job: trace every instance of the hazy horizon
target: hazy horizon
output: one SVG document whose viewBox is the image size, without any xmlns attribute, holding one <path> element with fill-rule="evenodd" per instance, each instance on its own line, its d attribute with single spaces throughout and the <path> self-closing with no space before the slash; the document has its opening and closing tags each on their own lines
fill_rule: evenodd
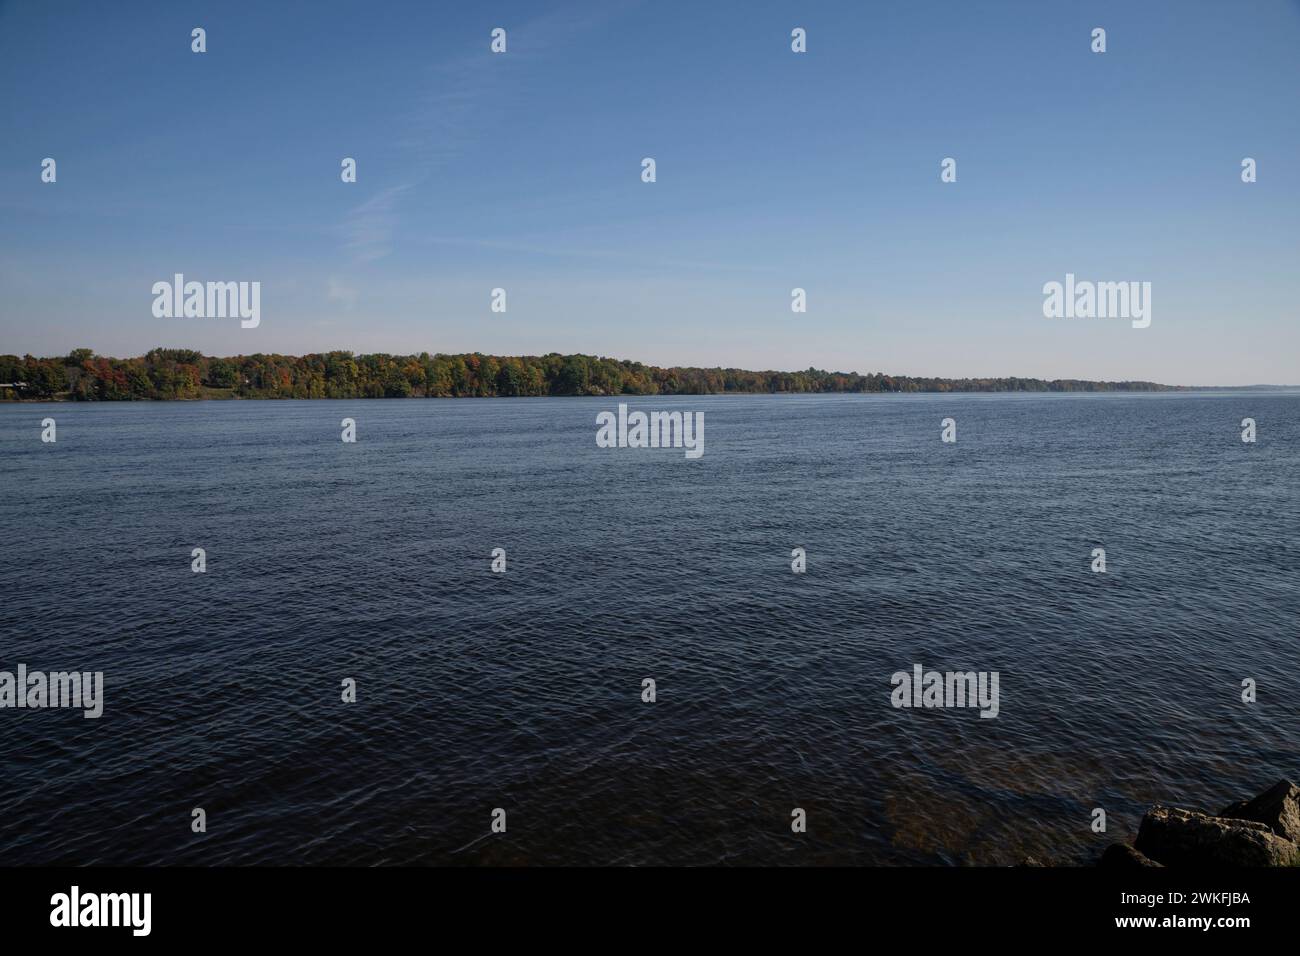
<svg viewBox="0 0 1300 956">
<path fill-rule="evenodd" d="M 12 92 L 0 106 L 0 208 L 8 225 L 0 239 L 0 349 L 54 356 L 82 346 L 122 358 L 160 347 L 196 348 L 207 354 L 355 352 L 609 355 L 659 366 L 838 371 L 949 378 L 1022 377 L 1237 387 L 1298 381 L 1300 181 L 1289 170 L 1299 150 L 1300 3 L 1275 0 L 1244 8 L 1208 3 L 971 6 L 935 1 L 872 9 L 854 3 L 674 5 L 626 0 L 599 4 L 496 3 L 488 7 L 324 2 L 307 7 L 0 3 L 0 80 Z M 262 321 L 254 330 L 226 320 L 155 318 L 150 287 L 178 272 L 199 281 L 260 281 Z M 1042 285 L 1070 273 L 1087 280 L 1152 283 L 1152 322 L 1044 318 Z M 507 53 L 489 51 L 494 27 L 508 30 Z M 792 28 L 807 29 L 807 53 L 790 51 Z M 508 312 L 491 312 L 489 294 L 508 289 Z M 207 30 L 207 53 L 191 52 L 190 30 Z M 40 181 L 44 157 L 58 160 L 57 183 Z M 357 159 L 357 182 L 340 181 L 342 158 Z M 1242 158 L 1257 160 L 1258 182 L 1241 182 Z M 656 158 L 657 182 L 641 182 L 642 157 Z M 957 182 L 940 182 L 940 162 L 956 158 Z M 1092 28 L 1107 30 L 1107 52 L 1090 51 Z M 806 289 L 808 312 L 790 312 L 794 287 Z"/>
</svg>

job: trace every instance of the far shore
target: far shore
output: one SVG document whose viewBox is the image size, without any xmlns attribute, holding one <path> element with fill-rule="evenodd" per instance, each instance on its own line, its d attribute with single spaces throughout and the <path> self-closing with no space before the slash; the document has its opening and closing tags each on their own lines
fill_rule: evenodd
<svg viewBox="0 0 1300 956">
<path fill-rule="evenodd" d="M 146 396 L 115 399 L 84 399 L 65 392 L 45 397 L 29 397 L 8 395 L 0 388 L 0 405 L 77 404 L 92 404 L 104 402 L 172 402 L 193 403 L 216 402 L 355 401 L 424 399 L 447 400 L 467 400 L 505 398 L 523 398 L 541 400 L 557 398 L 581 398 L 628 401 L 641 399 L 735 396 L 769 397 L 831 396 L 835 395 L 890 396 L 985 395 L 1061 397 L 1140 396 L 1186 396 L 1206 393 L 1228 395 L 1246 392 L 1254 394 L 1300 394 L 1300 386 L 1253 385 L 1249 386 L 1176 386 L 1159 391 L 1118 389 L 1093 391 L 1085 390 L 1052 391 L 1048 390 L 996 391 L 976 389 L 961 389 L 855 392 L 823 392 L 809 391 L 757 392 L 735 391 L 711 392 L 625 393 L 590 392 L 573 395 L 426 395 L 390 396 L 386 395 L 316 396 L 240 394 L 234 387 L 225 389 L 204 387 L 201 394 L 168 397 Z"/>
<path fill-rule="evenodd" d="M 619 397 L 728 394 L 1131 393 L 1249 390 L 1284 390 L 1289 386 L 1190 387 L 1135 380 L 1114 381 L 1007 377 L 930 377 L 806 369 L 793 371 L 692 367 L 660 367 L 629 360 L 577 353 L 502 356 L 479 353 L 358 354 L 344 350 L 295 356 L 263 353 L 213 358 L 193 349 L 157 348 L 134 358 L 107 357 L 80 347 L 63 356 L 41 358 L 0 354 L 0 401 L 91 401 L 176 400 L 554 397 Z"/>
</svg>

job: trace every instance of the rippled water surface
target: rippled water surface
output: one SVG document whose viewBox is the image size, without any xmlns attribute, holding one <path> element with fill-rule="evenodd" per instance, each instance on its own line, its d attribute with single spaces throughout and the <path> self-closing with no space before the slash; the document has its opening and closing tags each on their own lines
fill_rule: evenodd
<svg viewBox="0 0 1300 956">
<path fill-rule="evenodd" d="M 0 669 L 103 670 L 107 703 L 99 721 L 66 710 L 0 710 L 0 863 L 612 863 L 1013 863 L 1026 855 L 1077 863 L 1130 834 L 1151 801 L 1216 809 L 1300 768 L 1300 396 L 1222 393 L 1125 396 L 736 396 L 629 399 L 633 407 L 705 411 L 705 455 L 595 447 L 595 414 L 617 403 L 600 399 L 0 405 Z M 988 721 L 972 710 L 893 710 L 889 675 L 912 666 L 1000 672 L 1000 717 Z M 1090 810 L 1107 808 L 1111 832 L 1092 835 Z M 488 834 L 492 808 L 507 808 L 507 834 Z M 958 444 L 939 442 L 941 418 L 958 420 Z M 1108 574 L 1088 571 L 1093 547 L 1107 549 Z M 791 808 L 808 811 L 808 834 L 790 833 Z M 40 443 L 40 420 L 57 418 L 58 443 Z M 339 442 L 341 418 L 357 419 L 358 443 Z M 808 573 L 791 573 L 790 550 L 808 549 Z M 508 573 L 490 573 L 492 548 L 507 549 Z M 1259 443 L 1242 443 L 1239 422 L 1257 419 Z M 191 548 L 207 549 L 207 573 L 190 572 Z M 1240 702 L 1244 677 L 1258 680 L 1258 703 Z M 209 832 L 190 832 L 191 808 L 202 806 Z M 340 702 L 343 678 L 357 679 L 358 702 Z M 642 678 L 657 680 L 658 702 L 641 703 Z"/>
</svg>

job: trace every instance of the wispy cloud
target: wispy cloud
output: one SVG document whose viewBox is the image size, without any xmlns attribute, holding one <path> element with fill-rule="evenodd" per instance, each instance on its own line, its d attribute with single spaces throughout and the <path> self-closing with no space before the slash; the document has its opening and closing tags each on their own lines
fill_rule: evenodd
<svg viewBox="0 0 1300 956">
<path fill-rule="evenodd" d="M 492 126 L 492 105 L 522 87 L 527 70 L 575 44 L 580 38 L 639 4 L 640 0 L 610 1 L 590 10 L 558 9 L 516 26 L 504 21 L 500 24 L 508 34 L 508 53 L 500 54 L 489 53 L 489 37 L 484 33 L 481 48 L 431 68 L 429 87 L 406 118 L 403 136 L 396 142 L 421 164 L 421 173 L 429 174 L 442 162 L 459 155 L 478 142 L 482 134 Z"/>
<path fill-rule="evenodd" d="M 555 10 L 516 27 L 508 24 L 508 53 L 491 54 L 486 32 L 481 49 L 433 67 L 428 89 L 418 100 L 414 109 L 403 116 L 401 131 L 392 141 L 408 171 L 406 184 L 384 190 L 351 211 L 344 222 L 345 247 L 357 263 L 373 262 L 390 254 L 401 197 L 414 186 L 429 179 L 442 164 L 471 150 L 491 127 L 492 106 L 520 88 L 525 71 L 638 4 L 640 0 L 604 3 L 594 10 Z"/>
<path fill-rule="evenodd" d="M 644 269 L 649 268 L 756 274 L 772 271 L 770 267 L 754 263 L 726 263 L 697 258 L 677 259 L 648 256 L 643 252 L 621 252 L 608 248 L 579 247 L 551 242 L 538 242 L 534 243 L 424 234 L 417 238 L 417 242 L 514 252 L 532 255 L 627 263 Z"/>
<path fill-rule="evenodd" d="M 358 263 L 371 262 L 385 257 L 391 250 L 392 237 L 397 218 L 395 207 L 398 200 L 413 184 L 407 183 L 383 190 L 353 209 L 348 213 L 342 229 L 345 239 L 345 247 Z"/>
</svg>

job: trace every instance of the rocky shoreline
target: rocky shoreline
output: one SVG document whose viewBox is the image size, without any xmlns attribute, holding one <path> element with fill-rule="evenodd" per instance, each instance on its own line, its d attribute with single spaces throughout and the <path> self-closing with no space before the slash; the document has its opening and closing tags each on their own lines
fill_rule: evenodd
<svg viewBox="0 0 1300 956">
<path fill-rule="evenodd" d="M 1104 851 L 1097 865 L 1110 868 L 1180 867 L 1237 867 L 1300 866 L 1300 788 L 1285 778 L 1254 799 L 1233 803 L 1215 815 L 1197 811 L 1161 806 L 1154 806 L 1145 814 L 1133 845 L 1114 843 Z"/>
</svg>

